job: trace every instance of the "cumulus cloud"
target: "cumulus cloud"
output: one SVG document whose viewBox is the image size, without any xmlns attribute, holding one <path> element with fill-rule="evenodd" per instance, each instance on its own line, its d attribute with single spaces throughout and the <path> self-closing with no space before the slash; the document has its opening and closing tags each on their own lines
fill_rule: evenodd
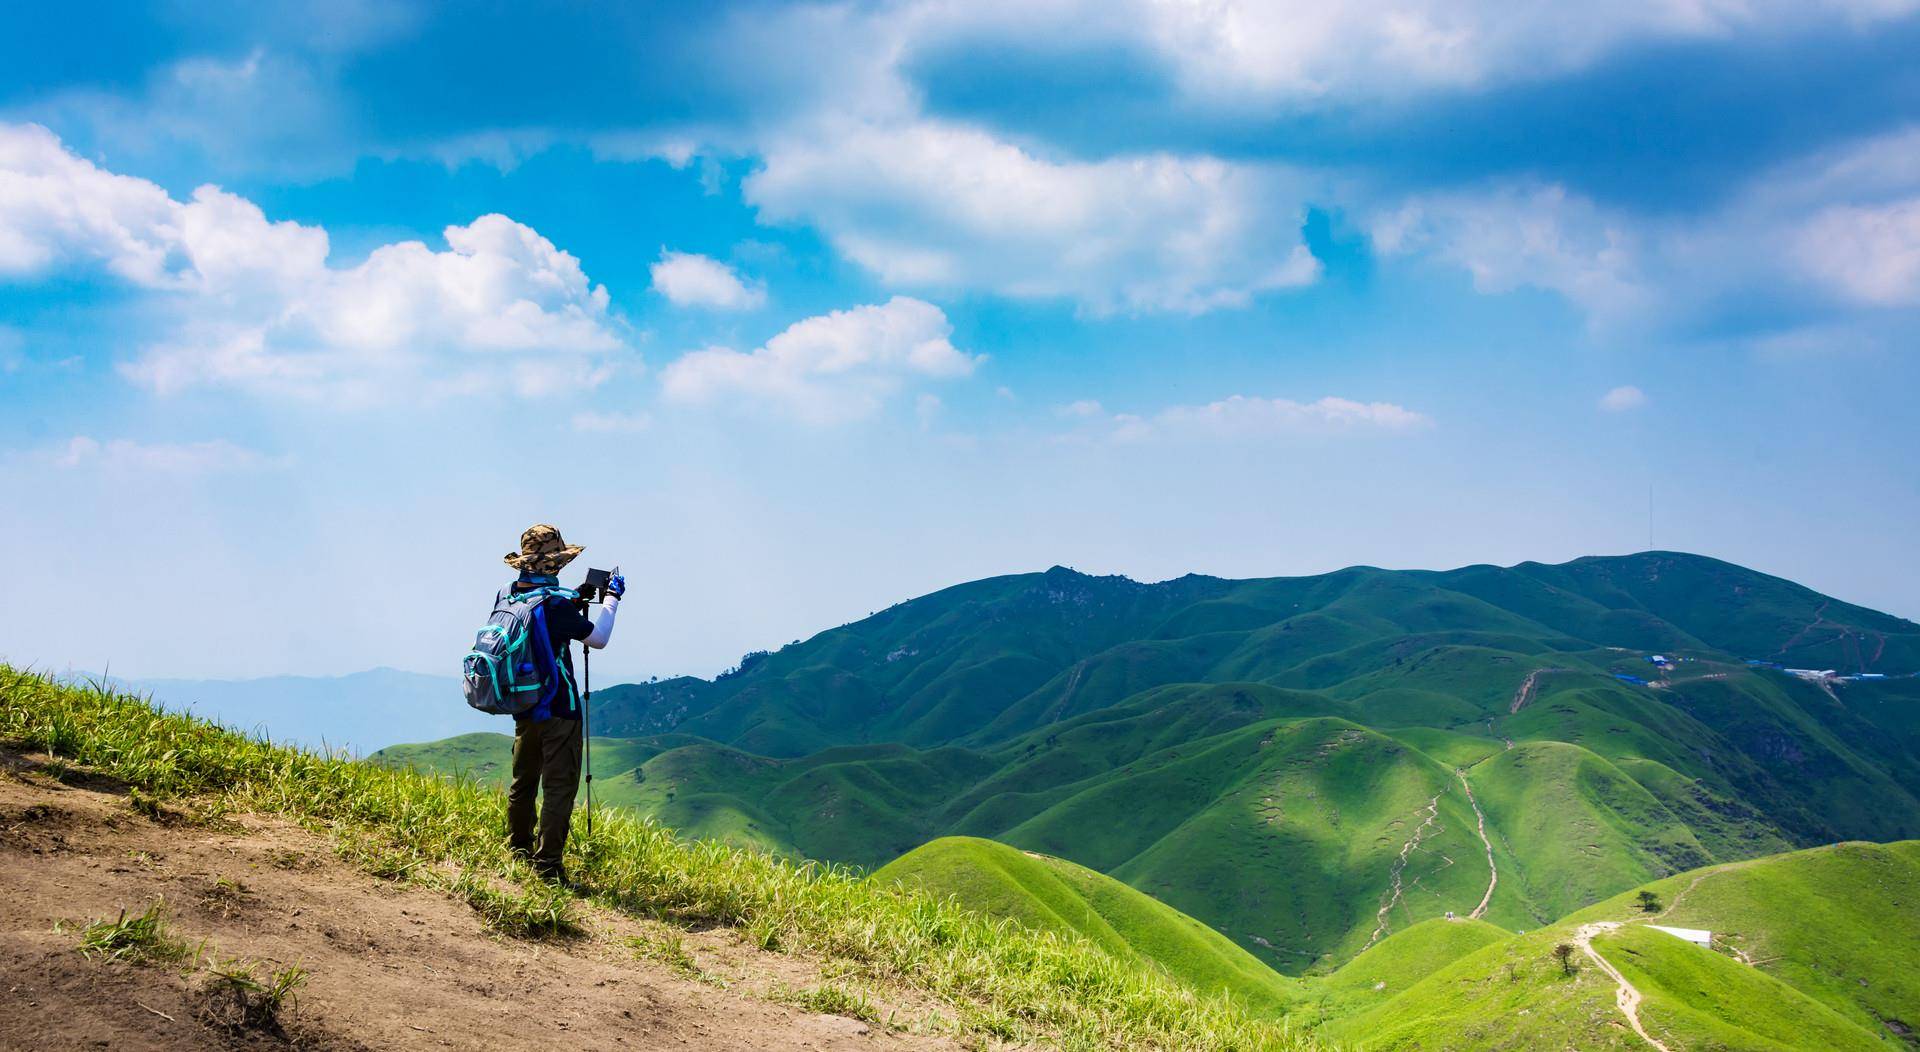
<svg viewBox="0 0 1920 1052">
<path fill-rule="evenodd" d="M 1635 225 L 1626 217 L 1609 214 L 1590 201 L 1556 185 L 1518 184 L 1478 191 L 1417 196 L 1374 218 L 1371 234 L 1376 248 L 1387 255 L 1427 252 L 1467 270 L 1478 292 L 1507 292 L 1525 286 L 1557 292 L 1603 320 L 1630 316 L 1647 305 L 1648 294 L 1642 283 Z"/>
<path fill-rule="evenodd" d="M 1083 400 L 1062 408 L 1061 415 L 1088 422 L 1083 432 L 1121 442 L 1175 439 L 1245 440 L 1316 436 L 1408 433 L 1428 428 L 1434 423 L 1429 416 L 1393 403 L 1356 401 L 1331 395 L 1308 403 L 1282 398 L 1235 395 L 1211 403 L 1168 406 L 1149 415 L 1123 413 L 1107 414 L 1097 403 Z"/>
<path fill-rule="evenodd" d="M 917 299 L 896 296 L 884 304 L 863 306 L 808 318 L 792 325 L 749 354 L 718 346 L 689 353 L 665 367 L 661 378 L 667 398 L 690 405 L 741 399 L 771 407 L 809 423 L 831 423 L 870 415 L 909 382 L 957 379 L 971 374 L 982 359 L 958 350 L 951 342 L 951 326 L 940 308 Z"/>
<path fill-rule="evenodd" d="M 1920 308 L 1920 127 L 1854 141 L 1756 174 L 1716 209 L 1698 214 L 1651 216 L 1610 209 L 1556 184 L 1518 183 L 1412 197 L 1375 211 L 1369 229 L 1375 250 L 1387 256 L 1427 255 L 1462 267 L 1481 292 L 1498 293 L 1529 286 L 1561 293 L 1600 325 L 1709 326 L 1730 315 L 1762 344 L 1779 331 L 1819 332 L 1857 308 Z"/>
<path fill-rule="evenodd" d="M 1049 160 L 973 127 L 925 119 L 899 123 L 838 123 L 784 136 L 766 147 L 762 166 L 742 183 L 745 196 L 769 222 L 805 222 L 820 229 L 839 251 L 892 285 L 922 288 L 987 288 L 1015 298 L 1067 298 L 1096 313 L 1164 310 L 1194 312 L 1245 305 L 1258 293 L 1313 283 L 1321 268 L 1300 237 L 1303 187 L 1298 176 L 1283 169 L 1160 153 L 1092 161 Z"/>
<path fill-rule="evenodd" d="M 1648 397 L 1639 387 L 1630 385 L 1613 387 L 1599 399 L 1598 405 L 1603 411 L 1615 413 L 1632 411 L 1643 407 L 1648 404 Z"/>
<path fill-rule="evenodd" d="M 284 458 L 271 457 L 224 440 L 177 444 L 147 444 L 125 439 L 115 439 L 103 442 L 89 436 L 75 436 L 49 457 L 56 467 L 68 469 L 95 469 L 142 474 L 190 475 L 261 470 L 283 467 L 288 463 Z"/>
<path fill-rule="evenodd" d="M 1849 300 L 1872 306 L 1920 305 L 1920 196 L 1879 206 L 1838 206 L 1824 209 L 1809 219 L 1799 233 L 1795 249 L 1810 274 Z"/>
<path fill-rule="evenodd" d="M 650 267 L 653 288 L 677 306 L 710 308 L 722 310 L 749 310 L 765 305 L 765 288 L 757 282 L 749 285 L 728 265 L 703 255 L 664 250 L 661 258 Z"/>
<path fill-rule="evenodd" d="M 530 228 L 498 214 L 444 229 L 445 251 L 412 240 L 380 246 L 355 267 L 330 267 L 327 232 L 289 221 L 271 222 L 252 201 L 207 185 L 182 203 L 146 180 L 110 173 L 74 155 L 43 127 L 0 125 L 0 276 L 31 277 L 63 268 L 101 267 L 152 292 L 168 332 L 123 367 L 124 374 L 162 393 L 200 385 L 219 385 L 338 403 L 361 403 L 458 391 L 501 390 L 536 395 L 592 385 L 607 375 L 607 356 L 625 346 L 605 288 L 591 284 L 578 261 Z"/>
</svg>

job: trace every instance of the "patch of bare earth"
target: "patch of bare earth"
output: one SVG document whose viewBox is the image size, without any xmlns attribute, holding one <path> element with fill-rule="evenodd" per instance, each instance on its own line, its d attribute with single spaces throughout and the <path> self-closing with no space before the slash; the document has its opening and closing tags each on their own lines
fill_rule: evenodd
<svg viewBox="0 0 1920 1052">
<path fill-rule="evenodd" d="M 876 1009 L 905 1030 L 784 1006 L 778 993 L 820 983 L 819 965 L 797 957 L 758 952 L 729 931 L 684 934 L 608 911 L 584 908 L 587 935 L 562 941 L 518 941 L 489 932 L 469 907 L 434 890 L 375 879 L 340 862 L 325 839 L 277 816 L 239 814 L 207 823 L 139 813 L 115 786 L 70 776 L 58 781 L 26 757 L 0 755 L 0 1051 L 77 1049 L 604 1049 L 873 1050 L 958 1048 L 951 1039 L 931 1034 L 933 1007 L 901 997 Z M 225 1028 L 206 1022 L 205 974 L 184 974 L 181 966 L 110 963 L 80 955 L 76 929 L 91 921 L 139 911 L 163 898 L 174 933 L 214 955 L 306 969 L 309 977 L 276 1027 Z M 633 940 L 678 951 L 636 954 Z"/>
</svg>

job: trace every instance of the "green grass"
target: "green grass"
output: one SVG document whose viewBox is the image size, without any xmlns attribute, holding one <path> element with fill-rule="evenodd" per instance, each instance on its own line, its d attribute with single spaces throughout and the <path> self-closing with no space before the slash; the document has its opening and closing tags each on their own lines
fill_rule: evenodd
<svg viewBox="0 0 1920 1052">
<path fill-rule="evenodd" d="M 1635 925 L 1594 939 L 1595 947 L 1643 994 L 1642 1021 L 1651 1033 L 1673 1047 L 1693 1049 L 1722 1048 L 1790 1052 L 1797 1049 L 1817 1048 L 1841 1052 L 1884 1052 L 1886 1047 L 1875 1036 L 1823 1005 L 1758 969 L 1644 926 Z"/>
<path fill-rule="evenodd" d="M 124 908 L 115 919 L 94 921 L 79 932 L 79 953 L 92 958 L 117 962 L 171 964 L 196 956 L 199 949 L 172 933 L 167 922 L 165 901 L 157 900 L 139 914 L 130 916 Z"/>
<path fill-rule="evenodd" d="M 1027 853 L 995 842 L 973 838 L 951 837 L 931 841 L 878 870 L 872 879 L 917 887 L 936 897 L 950 897 L 964 907 L 984 915 L 1007 918 L 1033 929 L 1078 934 L 1119 958 L 1146 960 L 1202 993 L 1228 991 L 1255 1008 L 1277 1014 L 1300 998 L 1297 983 L 1276 973 L 1222 935 L 1169 906 L 1108 876 L 1060 859 Z"/>
<path fill-rule="evenodd" d="M 1903 1020 L 1910 1026 L 1920 1015 L 1920 925 L 1914 921 L 1920 906 L 1920 841 L 1884 845 L 1845 843 L 1688 873 L 1647 885 L 1669 909 L 1656 923 L 1714 931 L 1717 944 L 1744 954 L 1762 974 L 1770 975 L 1869 1031 L 1879 1032 L 1885 1019 Z M 1580 912 L 1573 920 L 1627 914 L 1637 889 Z"/>
<path fill-rule="evenodd" d="M 1594 947 L 1643 992 L 1643 1020 L 1655 1035 L 1677 1049 L 1898 1048 L 1886 1021 L 1920 1018 L 1920 929 L 1913 920 L 1920 893 L 1920 841 L 1888 845 L 1841 844 L 1686 872 L 1622 893 L 1547 926 L 1466 953 L 1374 1006 L 1330 995 L 1327 1035 L 1376 1049 L 1480 1047 L 1643 1048 L 1613 1004 L 1613 982 L 1580 956 L 1580 972 L 1565 977 L 1548 954 L 1586 921 L 1611 920 L 1626 926 L 1594 937 Z M 1716 949 L 1706 950 L 1649 927 L 1649 923 L 1712 930 Z M 1667 907 L 1664 915 L 1646 915 L 1637 904 L 1639 890 L 1651 891 Z M 1392 950 L 1392 938 L 1374 952 Z"/>
<path fill-rule="evenodd" d="M 748 931 L 759 941 L 825 958 L 851 980 L 916 988 L 952 1004 L 965 1031 L 1016 1041 L 1049 1041 L 1071 1048 L 1287 1049 L 1310 1043 L 1281 1022 L 1258 1019 L 1228 999 L 1201 997 L 1168 978 L 1104 952 L 1084 940 L 991 920 L 911 890 L 876 885 L 856 874 L 709 842 L 687 843 L 652 822 L 624 813 L 609 813 L 570 844 L 569 868 L 583 891 L 610 906 L 679 925 L 731 926 Z M 352 860 L 403 860 L 410 879 L 451 889 L 462 873 L 526 886 L 531 874 L 504 849 L 504 801 L 496 791 L 469 780 L 447 779 L 271 746 L 192 718 L 158 712 L 142 699 L 99 689 L 66 686 L 0 665 L 0 741 L 91 767 L 161 798 L 197 796 L 230 808 L 282 813 L 330 832 L 340 850 Z M 509 912 L 538 924 L 548 907 L 537 899 Z"/>
<path fill-rule="evenodd" d="M 1424 921 L 1385 938 L 1316 984 L 1315 990 L 1322 998 L 1324 1014 L 1339 1017 L 1368 1009 L 1393 998 L 1427 976 L 1478 950 L 1513 937 L 1513 933 L 1484 921 L 1464 919 L 1448 920 L 1443 918 Z"/>
</svg>

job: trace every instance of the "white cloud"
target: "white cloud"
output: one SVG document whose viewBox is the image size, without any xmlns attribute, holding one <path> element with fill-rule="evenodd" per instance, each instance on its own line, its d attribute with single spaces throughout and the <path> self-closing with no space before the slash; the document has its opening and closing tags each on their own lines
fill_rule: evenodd
<svg viewBox="0 0 1920 1052">
<path fill-rule="evenodd" d="M 1775 33 L 1835 24 L 1859 28 L 1913 13 L 1914 0 L 1666 0 L 1577 6 L 1543 0 L 1353 0 L 1336 4 L 1308 0 L 978 0 L 964 5 L 930 0 L 883 9 L 895 46 L 881 53 L 886 62 L 912 57 L 920 45 L 954 40 L 1073 41 L 1154 57 L 1185 95 L 1202 103 L 1240 112 L 1251 103 L 1334 104 L 1545 78 L 1585 68 L 1629 46 L 1660 41 L 1722 39 L 1745 33 Z"/>
<path fill-rule="evenodd" d="M 570 423 L 575 431 L 592 434 L 635 434 L 649 429 L 653 422 L 650 413 L 631 413 L 586 411 L 574 414 Z"/>
<path fill-rule="evenodd" d="M 1066 418 L 1081 419 L 1097 418 L 1105 415 L 1105 411 L 1101 403 L 1095 400 L 1083 399 L 1055 407 L 1055 415 Z"/>
<path fill-rule="evenodd" d="M 1920 126 L 1853 142 L 1758 173 L 1713 212 L 1656 217 L 1611 210 L 1557 185 L 1528 183 L 1413 197 L 1375 213 L 1370 224 L 1374 248 L 1386 255 L 1428 254 L 1470 272 L 1477 290 L 1493 294 L 1530 286 L 1559 292 L 1602 326 L 1701 323 L 1761 300 L 1803 336 L 1832 328 L 1821 321 L 1861 307 L 1920 308 Z"/>
<path fill-rule="evenodd" d="M 653 288 L 677 306 L 705 307 L 723 310 L 749 310 L 765 305 L 765 288 L 758 283 L 748 284 L 728 265 L 703 255 L 664 250 L 660 259 L 650 269 Z"/>
<path fill-rule="evenodd" d="M 1501 293 L 1525 286 L 1558 292 L 1602 320 L 1618 319 L 1640 311 L 1649 300 L 1639 269 L 1635 227 L 1627 218 L 1608 214 L 1588 200 L 1555 185 L 1522 184 L 1475 192 L 1418 196 L 1374 218 L 1371 234 L 1377 250 L 1390 255 L 1427 251 L 1468 271 L 1480 293 Z"/>
<path fill-rule="evenodd" d="M 1640 409 L 1648 404 L 1648 396 L 1638 386 L 1626 385 L 1612 388 L 1599 399 L 1598 406 L 1604 411 L 1616 413 Z"/>
<path fill-rule="evenodd" d="M 1071 416 L 1096 423 L 1097 432 L 1115 441 L 1132 442 L 1159 439 L 1192 438 L 1236 440 L 1371 433 L 1406 433 L 1429 428 L 1434 422 L 1427 415 L 1390 402 L 1361 402 L 1329 395 L 1313 402 L 1236 395 L 1206 404 L 1169 406 L 1150 415 L 1104 414 L 1094 402 L 1073 403 Z"/>
<path fill-rule="evenodd" d="M 152 293 L 168 333 L 123 366 L 124 374 L 162 393 L 199 385 L 220 385 L 341 404 L 424 397 L 456 391 L 506 390 L 530 396 L 590 386 L 606 376 L 607 357 L 625 346 L 605 288 L 592 285 L 576 259 L 528 227 L 496 214 L 444 230 L 444 252 L 413 240 L 380 246 L 354 267 L 330 267 L 327 232 L 292 222 L 271 222 L 250 200 L 203 185 L 183 204 L 145 180 L 109 173 L 68 151 L 45 128 L 0 125 L 0 275 L 31 278 L 65 267 L 102 266 Z"/>
<path fill-rule="evenodd" d="M 121 438 L 102 442 L 89 436 L 76 436 L 49 457 L 55 466 L 68 469 L 84 468 L 143 474 L 202 474 L 272 469 L 287 466 L 286 458 L 271 457 L 224 440 L 178 444 L 144 444 Z"/>
<path fill-rule="evenodd" d="M 951 344 L 951 326 L 939 307 L 910 297 L 895 297 L 884 304 L 863 306 L 808 318 L 794 324 L 749 354 L 718 347 L 691 352 L 665 367 L 661 376 L 666 397 L 683 403 L 706 404 L 739 397 L 770 406 L 810 423 L 831 423 L 870 415 L 911 380 L 951 380 L 969 375 L 982 359 L 964 353 Z"/>
<path fill-rule="evenodd" d="M 1297 176 L 1281 168 L 1232 164 L 1211 158 L 1150 154 L 1088 162 L 1046 159 L 975 128 L 940 121 L 917 120 L 904 123 L 838 123 L 792 130 L 766 147 L 763 166 L 742 183 L 745 196 L 769 222 L 806 221 L 824 232 L 836 249 L 892 285 L 919 288 L 984 288 L 1020 298 L 1068 298 L 1095 312 L 1165 310 L 1195 312 L 1245 305 L 1257 293 L 1309 284 L 1318 278 L 1319 265 L 1300 238 L 1303 188 Z"/>
<path fill-rule="evenodd" d="M 1794 250 L 1810 274 L 1849 300 L 1872 306 L 1920 306 L 1920 196 L 1879 206 L 1842 205 L 1823 209 L 1801 228 Z"/>
</svg>

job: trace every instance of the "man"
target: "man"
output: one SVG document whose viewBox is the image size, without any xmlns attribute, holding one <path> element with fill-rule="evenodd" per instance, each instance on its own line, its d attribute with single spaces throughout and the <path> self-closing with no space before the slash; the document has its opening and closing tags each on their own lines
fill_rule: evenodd
<svg viewBox="0 0 1920 1052">
<path fill-rule="evenodd" d="M 541 601 L 559 684 L 541 703 L 515 718 L 512 773 L 508 796 L 509 847 L 517 854 L 531 860 L 537 873 L 549 879 L 564 881 L 563 857 L 582 766 L 582 710 L 572 665 L 570 642 L 578 640 L 595 649 L 604 648 L 610 638 L 618 603 L 624 592 L 624 577 L 615 575 L 607 583 L 603 604 L 589 617 L 587 600 L 551 595 Z M 539 523 L 522 533 L 519 551 L 505 555 L 505 561 L 520 572 L 510 591 L 520 593 L 558 586 L 557 573 L 585 549 L 565 542 L 555 526 Z M 535 793 L 545 797 L 539 810 L 536 839 Z"/>
</svg>

